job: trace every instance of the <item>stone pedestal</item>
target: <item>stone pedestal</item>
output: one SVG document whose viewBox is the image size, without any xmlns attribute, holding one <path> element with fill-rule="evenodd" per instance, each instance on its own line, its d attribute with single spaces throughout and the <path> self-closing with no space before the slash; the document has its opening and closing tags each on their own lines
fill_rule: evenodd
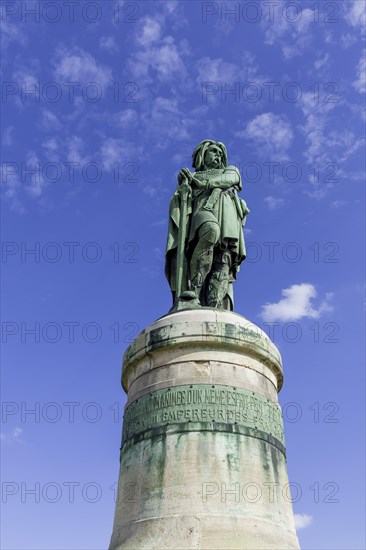
<svg viewBox="0 0 366 550">
<path fill-rule="evenodd" d="M 123 362 L 122 383 L 128 397 L 124 418 L 119 486 L 110 550 L 169 549 L 276 549 L 298 549 L 287 473 L 282 419 L 277 397 L 283 381 L 281 358 L 277 349 L 265 333 L 255 325 L 238 314 L 207 308 L 181 311 L 161 318 L 141 333 L 126 351 Z"/>
</svg>

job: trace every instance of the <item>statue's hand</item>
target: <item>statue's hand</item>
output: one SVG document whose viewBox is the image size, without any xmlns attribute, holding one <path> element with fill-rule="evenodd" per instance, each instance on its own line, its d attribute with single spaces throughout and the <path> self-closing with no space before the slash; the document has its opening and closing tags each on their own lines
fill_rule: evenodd
<svg viewBox="0 0 366 550">
<path fill-rule="evenodd" d="M 181 169 L 178 175 L 178 184 L 180 185 L 185 181 L 187 181 L 189 185 L 190 184 L 192 180 L 192 175 L 188 168 L 185 168 Z"/>
<path fill-rule="evenodd" d="M 207 189 L 207 180 L 201 181 L 200 179 L 196 178 L 193 175 L 191 185 L 196 187 L 196 188 L 201 190 L 203 189 Z"/>
</svg>

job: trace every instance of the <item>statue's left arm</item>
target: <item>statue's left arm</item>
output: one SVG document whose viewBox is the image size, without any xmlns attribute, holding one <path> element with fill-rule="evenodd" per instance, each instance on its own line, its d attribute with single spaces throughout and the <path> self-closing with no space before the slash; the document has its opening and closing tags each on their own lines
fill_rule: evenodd
<svg viewBox="0 0 366 550">
<path fill-rule="evenodd" d="M 225 190 L 234 187 L 238 190 L 242 189 L 241 188 L 241 178 L 240 173 L 237 167 L 233 166 L 227 166 L 222 174 L 217 174 L 209 175 L 208 180 L 208 188 L 219 188 Z"/>
</svg>

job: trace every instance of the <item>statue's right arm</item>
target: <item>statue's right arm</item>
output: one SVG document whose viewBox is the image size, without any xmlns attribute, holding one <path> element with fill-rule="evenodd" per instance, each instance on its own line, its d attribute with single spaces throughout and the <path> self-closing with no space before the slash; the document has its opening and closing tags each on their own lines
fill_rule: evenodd
<svg viewBox="0 0 366 550">
<path fill-rule="evenodd" d="M 222 174 L 215 175 L 209 177 L 209 188 L 219 188 L 224 190 L 237 185 L 240 184 L 240 174 L 238 169 L 234 166 L 228 166 Z"/>
</svg>

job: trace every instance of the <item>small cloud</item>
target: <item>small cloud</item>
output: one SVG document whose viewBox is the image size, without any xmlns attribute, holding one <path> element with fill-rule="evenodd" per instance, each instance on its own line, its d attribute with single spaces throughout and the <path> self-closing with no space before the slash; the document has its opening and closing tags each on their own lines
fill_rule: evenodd
<svg viewBox="0 0 366 550">
<path fill-rule="evenodd" d="M 191 129 L 197 124 L 197 120 L 190 114 L 180 110 L 178 101 L 174 98 L 166 98 L 158 95 L 149 106 L 149 110 L 142 119 L 145 126 L 145 135 L 154 145 L 158 149 L 164 149 L 169 146 L 174 141 L 187 141 L 191 140 Z"/>
<path fill-rule="evenodd" d="M 298 9 L 294 3 L 292 6 L 290 2 L 287 8 L 285 0 L 280 0 L 274 4 L 273 19 L 271 22 L 263 20 L 262 27 L 265 33 L 265 44 L 270 45 L 279 44 L 282 50 L 282 53 L 285 59 L 290 59 L 302 53 L 302 50 L 310 45 L 312 37 L 311 30 L 311 26 L 314 21 L 314 14 L 313 10 L 308 8 L 302 9 L 300 17 L 296 21 Z M 287 17 L 283 16 L 285 8 Z"/>
<path fill-rule="evenodd" d="M 285 322 L 290 321 L 295 321 L 302 318 L 319 318 L 322 313 L 334 310 L 329 303 L 333 297 L 333 293 L 326 293 L 325 299 L 321 302 L 318 308 L 313 307 L 313 300 L 318 296 L 314 285 L 305 283 L 300 284 L 295 284 L 288 288 L 281 291 L 283 298 L 276 303 L 267 303 L 263 305 L 260 315 L 263 320 L 268 322 L 279 321 Z"/>
<path fill-rule="evenodd" d="M 313 522 L 313 518 L 311 515 L 303 514 L 294 514 L 295 522 L 295 526 L 297 530 L 299 530 L 307 527 Z"/>
<path fill-rule="evenodd" d="M 52 162 L 56 162 L 59 161 L 59 154 L 58 154 L 60 147 L 56 138 L 52 137 L 42 142 L 42 146 L 45 150 L 45 153 L 48 160 Z"/>
<path fill-rule="evenodd" d="M 164 253 L 162 249 L 158 247 L 157 247 L 153 249 L 153 254 L 155 258 L 155 259 L 159 260 L 163 260 L 164 256 Z"/>
<path fill-rule="evenodd" d="M 366 93 L 366 49 L 365 49 L 362 54 L 359 62 L 357 68 L 357 75 L 356 73 L 357 78 L 352 84 L 355 89 L 360 93 Z"/>
<path fill-rule="evenodd" d="M 141 21 L 142 25 L 141 33 L 138 35 L 137 39 L 140 44 L 145 47 L 148 47 L 159 40 L 161 35 L 161 25 L 157 19 L 152 17 L 147 16 Z"/>
<path fill-rule="evenodd" d="M 24 27 L 21 26 L 19 22 L 15 24 L 11 23 L 5 19 L 7 19 L 6 15 L 2 15 L 1 26 L 2 30 L 1 43 L 2 47 L 4 50 L 13 42 L 17 42 L 21 45 L 25 45 L 27 41 L 26 33 Z M 2 8 L 6 11 L 6 5 Z"/>
<path fill-rule="evenodd" d="M 124 128 L 132 125 L 136 123 L 137 121 L 137 114 L 136 110 L 132 109 L 126 109 L 117 114 L 116 119 L 116 125 Z"/>
<path fill-rule="evenodd" d="M 23 430 L 21 428 L 17 427 L 13 430 L 13 434 L 12 435 L 14 439 L 16 439 L 20 437 L 23 432 Z"/>
<path fill-rule="evenodd" d="M 238 75 L 241 72 L 239 67 L 233 63 L 227 62 L 220 58 L 213 59 L 208 57 L 205 57 L 198 60 L 197 65 L 198 74 L 197 81 L 199 83 L 205 82 L 226 83 L 230 83 L 234 82 L 238 79 Z"/>
<path fill-rule="evenodd" d="M 235 132 L 236 136 L 254 141 L 260 150 L 269 156 L 273 160 L 288 160 L 287 150 L 291 147 L 293 139 L 293 132 L 290 124 L 284 116 L 279 115 L 269 112 L 257 116 L 248 123 L 245 130 Z"/>
<path fill-rule="evenodd" d="M 281 198 L 271 197 L 273 196 L 267 196 L 269 197 L 265 197 L 264 201 L 265 201 L 270 210 L 274 210 L 283 207 L 285 204 L 285 200 Z"/>
<path fill-rule="evenodd" d="M 363 32 L 366 26 L 366 3 L 361 0 L 353 0 L 352 4 L 347 3 L 345 7 L 345 12 L 344 14 L 346 22 L 351 26 L 356 28 L 359 27 Z"/>
<path fill-rule="evenodd" d="M 341 35 L 340 40 L 343 48 L 346 49 L 347 49 L 354 44 L 357 40 L 357 36 L 354 35 L 356 34 L 346 33 Z"/>
<path fill-rule="evenodd" d="M 48 183 L 43 176 L 41 168 L 41 163 L 39 159 L 37 154 L 33 151 L 29 151 L 27 155 L 26 161 L 26 165 L 27 169 L 31 172 L 30 182 L 25 187 L 25 189 L 29 194 L 32 198 L 36 199 L 40 198 L 43 193 L 45 187 L 47 187 Z"/>
<path fill-rule="evenodd" d="M 167 220 L 164 218 L 165 219 L 161 219 L 151 223 L 150 225 L 153 227 L 158 227 L 163 226 L 167 224 Z"/>
<path fill-rule="evenodd" d="M 143 192 L 149 196 L 151 198 L 152 198 L 157 195 L 158 190 L 157 188 L 151 185 L 146 185 L 143 190 Z"/>
<path fill-rule="evenodd" d="M 19 87 L 20 92 L 13 97 L 18 108 L 22 109 L 28 105 L 30 105 L 34 99 L 39 95 L 39 84 L 40 63 L 37 58 L 32 58 L 28 63 L 24 64 L 24 62 L 19 60 L 21 58 L 15 57 L 14 68 L 12 78 Z"/>
<path fill-rule="evenodd" d="M 301 110 L 304 117 L 304 124 L 300 126 L 302 132 L 307 146 L 303 153 L 307 163 L 312 164 L 317 163 L 325 165 L 333 160 L 335 154 L 339 164 L 341 159 L 345 160 L 355 151 L 355 147 L 359 147 L 353 134 L 347 131 L 328 131 L 332 117 L 332 111 L 337 108 L 342 104 L 342 100 L 335 97 L 335 101 L 324 103 L 323 101 L 315 102 L 312 92 L 304 92 L 298 106 Z M 319 179 L 314 176 L 314 173 L 310 170 L 308 178 L 313 187 L 307 192 L 311 196 L 321 198 L 333 184 L 332 179 L 322 187 L 318 185 Z"/>
<path fill-rule="evenodd" d="M 119 49 L 115 39 L 113 36 L 102 36 L 99 41 L 99 47 L 103 50 L 105 50 L 111 53 L 115 53 L 119 51 Z"/>
<path fill-rule="evenodd" d="M 19 427 L 15 427 L 11 433 L 9 434 L 1 433 L 0 436 L 0 440 L 1 440 L 8 444 L 17 443 L 24 443 L 23 438 L 22 440 L 21 436 L 23 433 L 23 429 Z"/>
<path fill-rule="evenodd" d="M 21 203 L 19 199 L 19 195 L 21 190 L 21 183 L 19 175 L 16 166 L 11 166 L 10 163 L 0 163 L 1 188 L 1 192 L 4 200 L 8 201 L 9 206 L 11 210 L 15 211 L 20 214 L 24 214 L 26 210 Z"/>
<path fill-rule="evenodd" d="M 67 143 L 67 158 L 68 162 L 72 162 L 82 164 L 88 163 L 88 158 L 85 153 L 86 147 L 84 140 L 78 136 L 74 135 L 68 138 Z"/>
<path fill-rule="evenodd" d="M 140 151 L 138 147 L 134 147 L 131 143 L 123 139 L 109 137 L 109 138 L 104 139 L 99 152 L 100 159 L 104 166 L 108 170 L 112 170 L 113 167 L 121 165 L 121 163 L 126 161 L 127 159 L 131 159 L 139 156 Z"/>
<path fill-rule="evenodd" d="M 336 200 L 331 202 L 330 207 L 333 209 L 338 209 L 344 207 L 347 203 L 347 201 L 341 200 Z"/>
<path fill-rule="evenodd" d="M 153 43 L 150 48 L 147 43 L 131 57 L 129 61 L 129 67 L 133 76 L 141 80 L 142 78 L 152 82 L 157 79 L 164 82 L 174 80 L 182 81 L 187 78 L 187 70 L 182 57 L 186 52 L 179 47 L 175 42 L 173 37 L 167 36 L 157 44 Z"/>
<path fill-rule="evenodd" d="M 47 109 L 43 109 L 42 111 L 41 120 L 41 124 L 43 129 L 47 131 L 56 131 L 61 129 L 62 128 L 62 124 L 56 115 L 51 111 Z"/>
<path fill-rule="evenodd" d="M 323 58 L 320 58 L 315 61 L 314 66 L 316 70 L 318 70 L 323 66 L 326 64 L 329 59 L 329 55 L 330 54 L 326 53 Z"/>
<path fill-rule="evenodd" d="M 102 88 L 106 88 L 108 84 L 112 81 L 112 72 L 110 68 L 97 62 L 91 54 L 78 47 L 74 47 L 69 49 L 61 48 L 57 51 L 56 58 L 54 62 L 54 75 L 61 81 L 67 81 L 76 82 L 80 84 L 84 84 L 92 82 L 97 84 Z"/>
</svg>

